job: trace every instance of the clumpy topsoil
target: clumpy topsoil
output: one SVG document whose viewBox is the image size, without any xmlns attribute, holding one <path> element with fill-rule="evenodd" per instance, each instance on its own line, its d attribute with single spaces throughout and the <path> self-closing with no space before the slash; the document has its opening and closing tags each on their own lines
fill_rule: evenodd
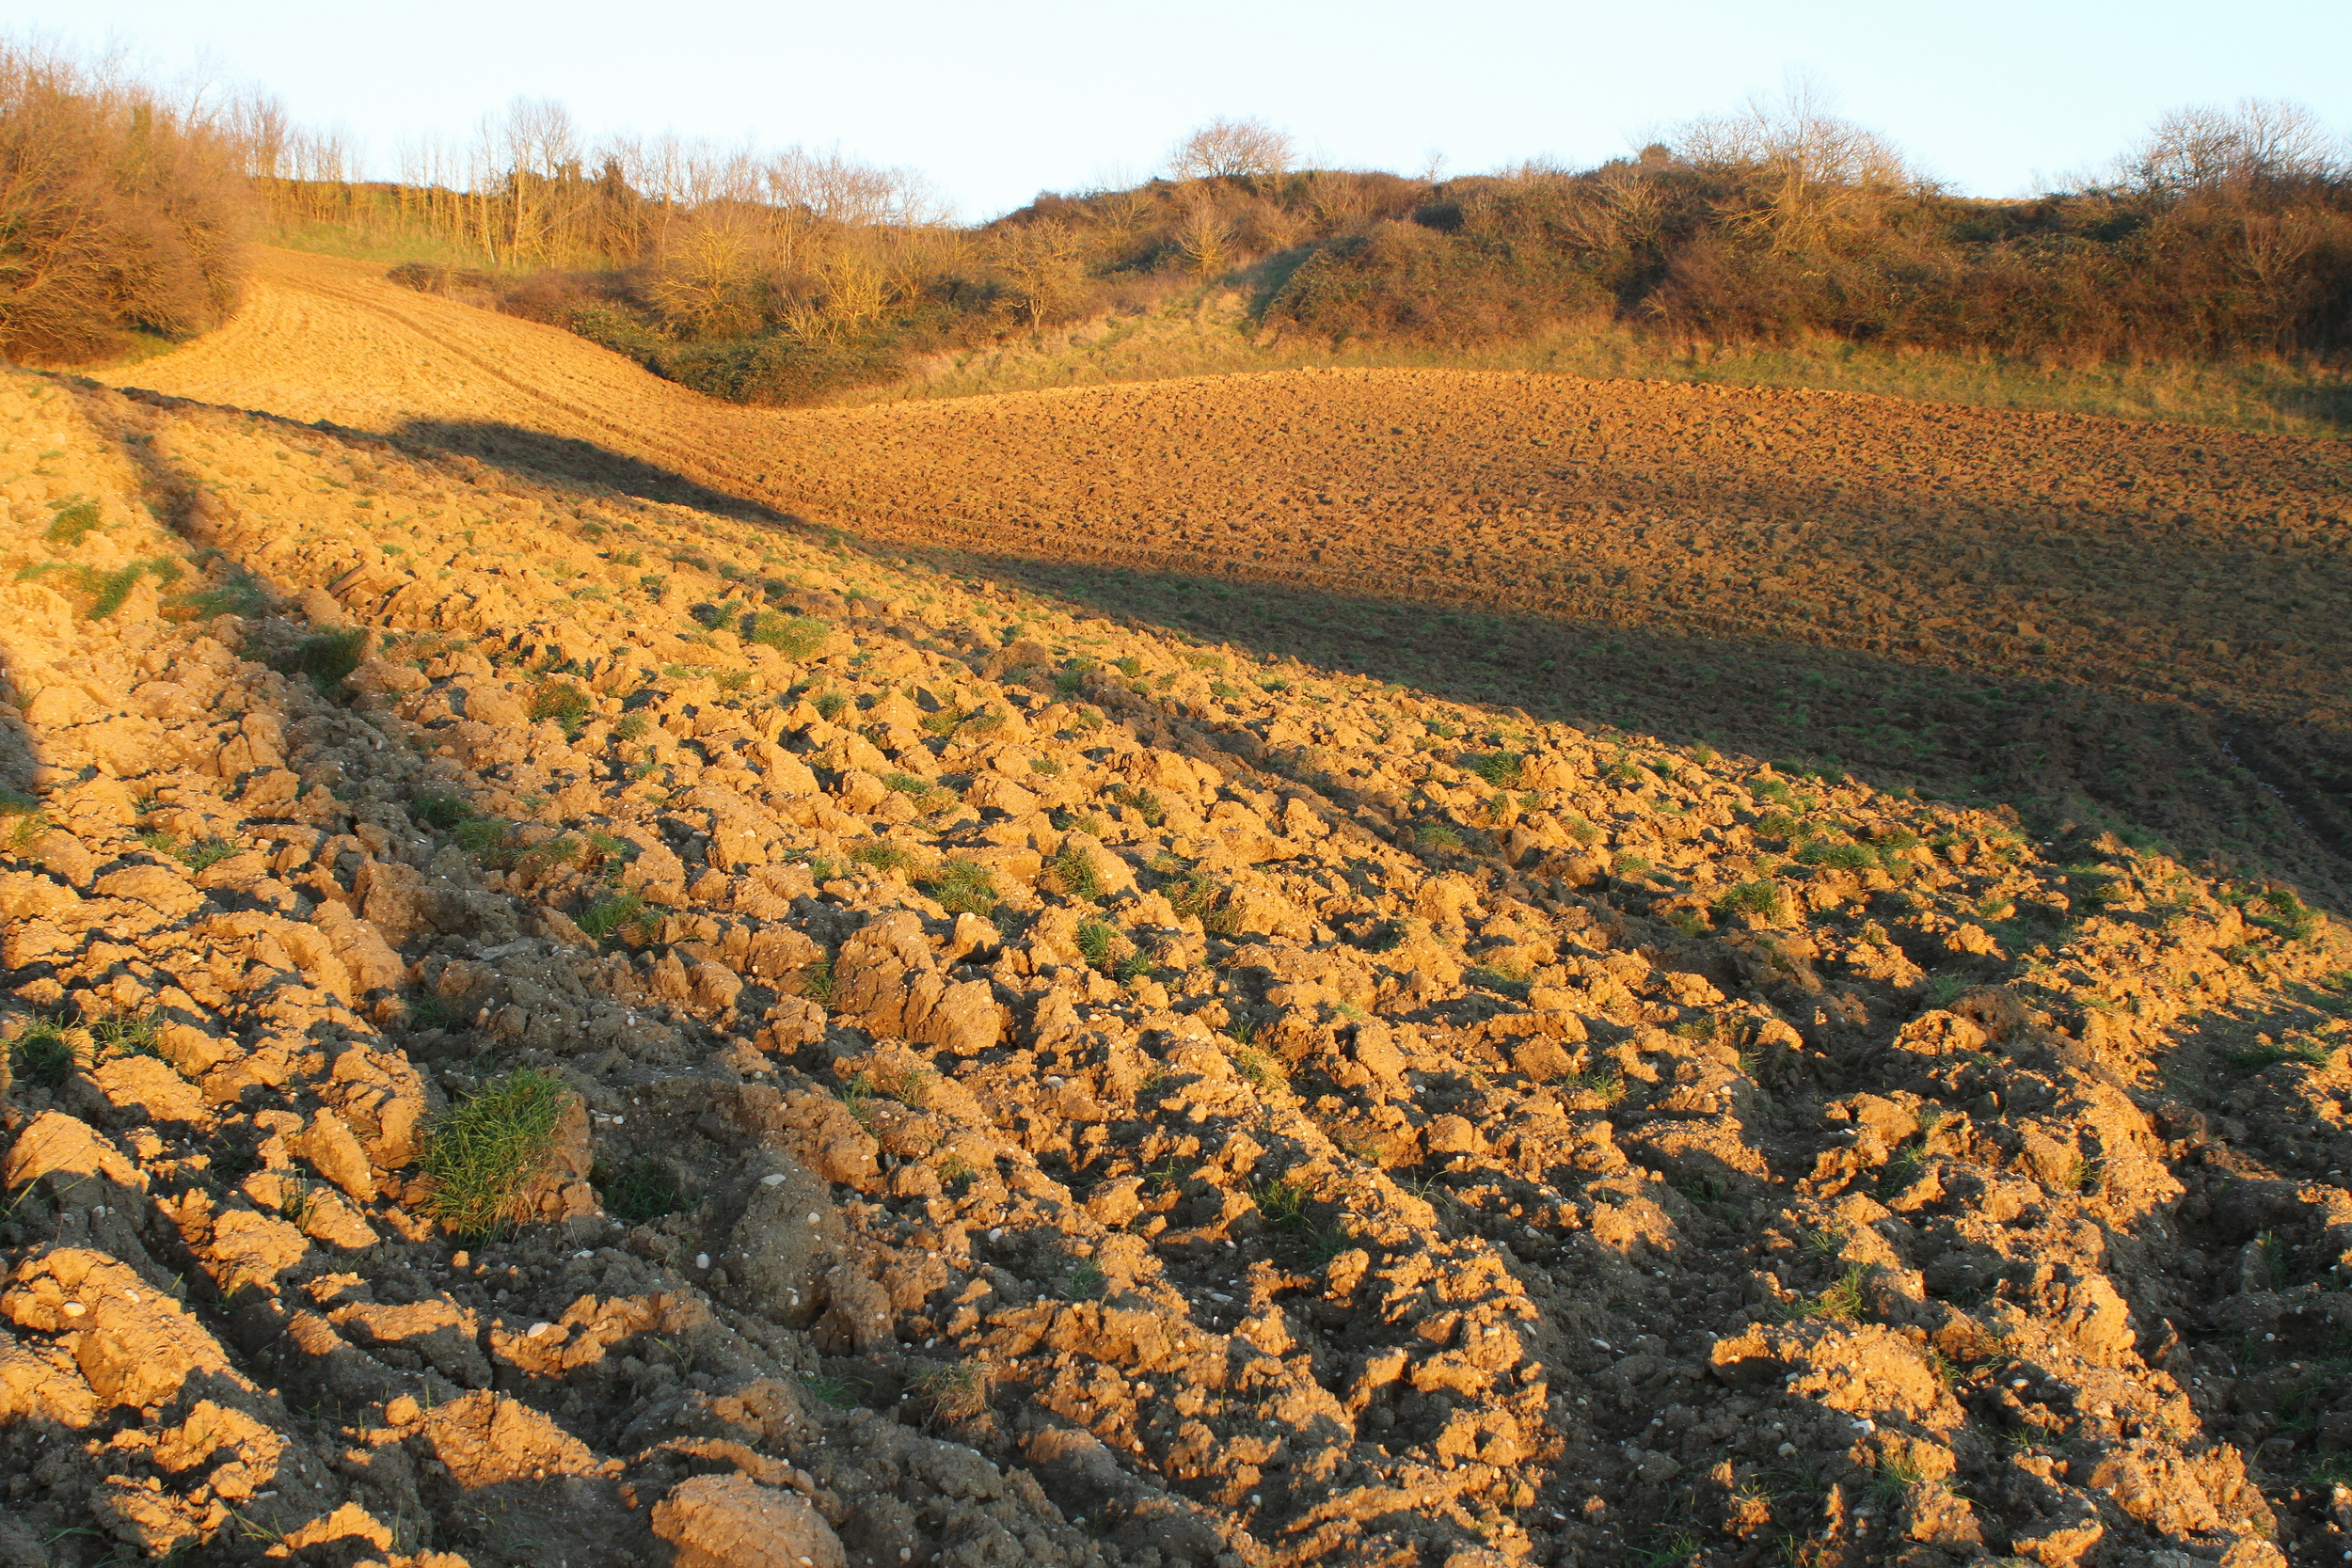
<svg viewBox="0 0 2352 1568">
<path fill-rule="evenodd" d="M 2255 1568 L 2352 1551 L 2351 1147 L 2352 942 L 2289 888 L 2217 876 L 2089 829 L 2052 829 L 1597 727 L 1578 728 L 1076 614 L 1057 602 L 772 527 L 287 421 L 14 372 L 2 379 L 0 1028 L 11 1040 L 0 1219 L 0 1563 L 955 1564 L 2069 1563 Z M 453 1230 L 445 1145 L 453 1113 L 518 1072 L 553 1074 L 561 1112 L 501 1221 Z"/>
</svg>

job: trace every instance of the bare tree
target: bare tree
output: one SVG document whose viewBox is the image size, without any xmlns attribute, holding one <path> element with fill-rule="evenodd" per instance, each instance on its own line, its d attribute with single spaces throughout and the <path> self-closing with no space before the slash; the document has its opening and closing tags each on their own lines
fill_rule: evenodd
<svg viewBox="0 0 2352 1568">
<path fill-rule="evenodd" d="M 1180 180 L 1221 179 L 1277 176 L 1288 171 L 1295 160 L 1295 144 L 1290 135 L 1259 118 L 1235 119 L 1220 116 L 1191 133 L 1171 153 L 1167 166 L 1171 177 Z"/>
<path fill-rule="evenodd" d="M 827 337 L 843 338 L 852 336 L 881 316 L 890 301 L 890 283 L 885 272 L 864 256 L 845 252 L 831 259 L 819 272 L 823 292 L 818 311 Z"/>
<path fill-rule="evenodd" d="M 714 205 L 695 214 L 674 241 L 647 286 L 647 295 L 668 320 L 700 336 L 727 337 L 743 335 L 757 326 L 760 235 L 740 210 Z"/>
<path fill-rule="evenodd" d="M 2318 118 L 2300 104 L 2249 97 L 2231 109 L 2209 105 L 2183 107 L 2166 113 L 2143 140 L 2123 156 L 2119 172 L 2125 186 L 2165 198 L 2278 190 L 2328 179 L 2343 168 L 2347 153 Z"/>
<path fill-rule="evenodd" d="M 1777 99 L 1753 97 L 1738 113 L 1696 119 L 1681 128 L 1672 145 L 1677 155 L 1697 167 L 1742 176 L 1759 197 L 1754 211 L 1734 216 L 1769 232 L 1775 249 L 1794 249 L 1819 240 L 1829 228 L 1877 207 L 1898 192 L 1922 183 L 1893 144 L 1876 133 L 1832 113 L 1829 95 L 1808 78 L 1792 77 Z"/>
<path fill-rule="evenodd" d="M 1202 200 L 1190 207 L 1177 233 L 1177 245 L 1186 263 L 1186 269 L 1205 284 L 1232 267 L 1235 254 L 1232 227 L 1213 204 Z"/>
<path fill-rule="evenodd" d="M 891 298 L 903 298 L 918 294 L 929 280 L 959 273 L 970 266 L 978 249 L 970 232 L 942 224 L 879 229 L 867 237 L 870 257 L 883 273 Z"/>
<path fill-rule="evenodd" d="M 505 122 L 497 135 L 502 145 L 511 225 L 507 249 L 514 260 L 542 261 L 554 259 L 563 249 L 570 198 L 579 194 L 581 155 L 577 129 L 568 109 L 553 99 L 518 97 L 511 102 Z"/>
<path fill-rule="evenodd" d="M 1038 325 L 1083 287 L 1082 249 L 1078 239 L 1068 225 L 1054 219 L 1041 219 L 1004 230 L 995 237 L 995 260 L 1030 325 Z"/>
<path fill-rule="evenodd" d="M 866 164 L 846 156 L 836 147 L 821 152 L 795 146 L 766 161 L 761 170 L 765 199 L 780 206 L 803 208 L 820 220 L 853 226 L 901 226 L 936 224 L 945 218 L 941 204 L 925 179 L 914 171 Z"/>
<path fill-rule="evenodd" d="M 240 150 L 243 170 L 249 178 L 263 179 L 281 177 L 292 134 L 289 115 L 282 100 L 278 96 L 256 91 L 232 100 L 226 114 L 229 128 Z"/>
</svg>

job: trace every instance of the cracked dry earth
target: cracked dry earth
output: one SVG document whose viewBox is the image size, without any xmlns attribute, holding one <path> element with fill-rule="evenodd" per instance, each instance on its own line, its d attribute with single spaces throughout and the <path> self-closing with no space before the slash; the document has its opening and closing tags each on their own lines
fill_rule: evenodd
<svg viewBox="0 0 2352 1568">
<path fill-rule="evenodd" d="M 11 1042 L 0 1217 L 0 1563 L 965 1565 L 2031 1563 L 2256 1567 L 2352 1553 L 2352 944 L 2329 915 L 2087 832 L 2036 841 L 2006 817 L 1483 708 L 1078 614 L 1049 599 L 739 520 L 251 414 L 11 371 L 0 376 L 5 698 L 0 1030 Z M 563 1115 L 509 1225 L 454 1235 L 426 1164 L 453 1112 L 518 1069 L 555 1075 Z"/>
</svg>

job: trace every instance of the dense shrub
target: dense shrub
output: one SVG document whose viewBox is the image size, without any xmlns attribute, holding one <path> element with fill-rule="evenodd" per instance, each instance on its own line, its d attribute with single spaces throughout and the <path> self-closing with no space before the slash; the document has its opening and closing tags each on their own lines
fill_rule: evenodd
<svg viewBox="0 0 2352 1568">
<path fill-rule="evenodd" d="M 849 343 L 804 340 L 780 331 L 770 335 L 653 344 L 645 356 L 648 369 L 710 396 L 746 404 L 785 404 L 808 401 L 825 392 L 890 380 L 904 365 L 899 352 L 885 340 Z"/>
<path fill-rule="evenodd" d="M 236 141 L 221 125 L 137 84 L 84 69 L 49 54 L 0 41 L 0 355 L 71 362 L 107 355 L 135 331 L 183 339 L 219 323 L 235 305 L 238 282 L 236 249 L 248 200 Z"/>
<path fill-rule="evenodd" d="M 1432 341 L 1516 335 L 1534 321 L 1572 317 L 1606 301 L 1624 316 L 1699 341 L 1790 340 L 1808 335 L 2074 361 L 2304 352 L 2330 356 L 2352 345 L 2352 167 L 2298 110 L 2261 103 L 2168 116 L 2102 184 L 2020 201 L 1981 201 L 1949 196 L 1911 174 L 1877 137 L 1798 103 L 1688 129 L 1677 144 L 1581 173 L 1538 168 L 1441 186 L 1405 221 L 1362 225 L 1322 245 L 1271 299 L 1270 317 L 1313 332 Z"/>
<path fill-rule="evenodd" d="M 1606 307 L 1609 298 L 1569 257 L 1537 247 L 1482 242 L 1407 221 L 1382 221 L 1361 233 L 1346 235 L 1323 247 L 1294 272 L 1276 302 L 1281 317 L 1334 337 L 1455 343 L 1524 335 L 1557 321 Z"/>
</svg>

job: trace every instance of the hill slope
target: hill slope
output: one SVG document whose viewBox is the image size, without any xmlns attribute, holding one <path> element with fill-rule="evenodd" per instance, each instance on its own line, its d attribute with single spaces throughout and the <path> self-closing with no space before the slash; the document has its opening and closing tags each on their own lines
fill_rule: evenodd
<svg viewBox="0 0 2352 1568">
<path fill-rule="evenodd" d="M 254 310 L 223 332 L 133 373 L 166 392 L 424 440 L 532 472 L 564 471 L 656 498 L 751 505 L 1078 594 L 1103 608 L 1532 712 L 1859 771 L 1883 786 L 2033 805 L 2043 817 L 2135 825 L 2341 902 L 2352 889 L 2352 661 L 2336 610 L 2352 594 L 2352 447 L 2073 417 L 1955 408 L 1853 395 L 1432 371 L 1276 372 L 880 407 L 775 413 L 707 403 L 570 335 L 396 289 L 358 264 L 268 251 Z"/>
<path fill-rule="evenodd" d="M 1107 620 L 979 577 L 831 546 L 803 531 L 279 419 L 11 372 L 6 399 L 8 770 L 19 823 L 0 875 L 11 1060 L 5 1227 L 9 1548 L 79 1565 L 114 1549 L 326 1560 L 642 1562 L 669 1542 L 738 1563 L 779 1539 L 817 1562 L 1493 1564 L 1758 1560 L 2283 1562 L 2346 1549 L 2326 1500 L 2344 1368 L 2348 942 L 2326 916 L 2089 830 L 2044 841 L 1989 813 L 1421 693 Z M 438 1223 L 469 1196 L 453 1110 L 544 1087 L 552 1156 L 486 1236 Z M 750 459 L 854 431 L 878 476 L 844 497 L 882 520 L 899 424 L 729 415 Z M 562 411 L 511 358 L 510 424 Z M 596 416 L 654 448 L 637 394 Z M 897 528 L 948 515 L 914 490 Z M 958 417 L 1041 420 L 1053 400 Z"/>
</svg>

